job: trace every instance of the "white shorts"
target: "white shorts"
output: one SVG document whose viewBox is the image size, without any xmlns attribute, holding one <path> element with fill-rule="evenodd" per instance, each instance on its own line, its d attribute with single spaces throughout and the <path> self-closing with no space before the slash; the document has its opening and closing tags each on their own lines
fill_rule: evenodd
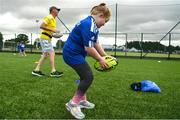
<svg viewBox="0 0 180 120">
<path fill-rule="evenodd" d="M 43 54 L 45 52 L 50 52 L 54 51 L 54 49 L 52 45 L 52 43 L 45 39 L 41 39 L 40 42 Z"/>
</svg>

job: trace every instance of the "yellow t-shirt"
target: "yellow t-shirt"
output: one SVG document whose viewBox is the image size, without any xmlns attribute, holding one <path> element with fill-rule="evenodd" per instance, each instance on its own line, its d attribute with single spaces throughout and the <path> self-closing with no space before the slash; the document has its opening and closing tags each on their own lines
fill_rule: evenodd
<svg viewBox="0 0 180 120">
<path fill-rule="evenodd" d="M 47 25 L 46 26 L 52 29 L 55 29 L 56 27 L 56 21 L 54 17 L 50 14 L 50 15 L 47 16 L 43 18 L 43 22 Z M 45 39 L 51 41 L 51 38 L 46 35 L 42 34 L 41 33 L 40 38 Z M 42 29 L 42 32 L 44 32 L 50 35 L 51 37 L 53 33 L 53 32 L 46 30 Z"/>
</svg>

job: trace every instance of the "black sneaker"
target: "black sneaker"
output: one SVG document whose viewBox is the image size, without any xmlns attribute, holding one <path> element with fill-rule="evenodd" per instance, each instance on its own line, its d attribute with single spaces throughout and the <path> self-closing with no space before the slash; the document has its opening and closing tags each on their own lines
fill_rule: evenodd
<svg viewBox="0 0 180 120">
<path fill-rule="evenodd" d="M 32 75 L 41 77 L 42 76 L 46 75 L 44 74 L 40 71 L 32 71 Z"/>
<path fill-rule="evenodd" d="M 56 72 L 51 72 L 50 75 L 52 77 L 61 77 L 63 74 L 63 72 L 62 72 L 54 71 Z"/>
</svg>

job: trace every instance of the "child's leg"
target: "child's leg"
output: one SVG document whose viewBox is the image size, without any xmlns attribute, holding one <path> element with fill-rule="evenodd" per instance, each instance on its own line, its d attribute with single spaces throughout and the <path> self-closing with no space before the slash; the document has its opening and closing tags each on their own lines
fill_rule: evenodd
<svg viewBox="0 0 180 120">
<path fill-rule="evenodd" d="M 56 52 L 53 51 L 49 52 L 50 57 L 50 61 L 51 71 L 52 72 L 56 71 L 55 66 L 54 57 L 55 59 L 55 53 Z"/>
<path fill-rule="evenodd" d="M 49 44 L 48 40 L 41 39 L 41 44 L 42 52 L 43 52 L 40 59 L 39 60 L 39 61 L 35 69 L 35 71 L 40 71 L 40 69 L 44 62 L 46 58 L 48 58 L 50 50 L 52 49 L 50 47 L 49 49 Z"/>
<path fill-rule="evenodd" d="M 80 83 L 76 92 L 75 93 L 75 94 L 70 102 L 66 103 L 66 107 L 71 113 L 74 117 L 80 119 L 82 119 L 86 116 L 81 112 L 81 108 L 86 108 L 90 109 L 94 108 L 95 105 L 91 103 L 87 102 L 89 101 L 84 101 L 85 97 L 86 97 L 85 94 L 87 90 L 90 86 L 93 80 L 93 75 L 91 69 L 87 63 L 84 64 L 76 65 L 71 66 L 78 74 L 80 77 Z M 83 100 L 83 102 L 84 103 L 80 102 Z"/>
<path fill-rule="evenodd" d="M 48 55 L 47 51 L 45 54 L 44 52 L 39 60 L 38 64 L 35 69 L 35 71 L 40 71 L 40 69 L 45 60 L 48 56 Z"/>
<path fill-rule="evenodd" d="M 23 55 L 26 56 L 25 50 L 23 50 Z"/>
<path fill-rule="evenodd" d="M 72 99 L 73 102 L 78 104 L 80 101 L 86 98 L 85 94 L 88 89 L 92 83 L 93 79 L 93 75 L 92 71 L 90 67 L 86 62 L 85 64 L 75 65 L 72 66 L 72 67 L 77 73 L 80 77 L 80 81 L 81 80 L 77 90 L 75 93 L 75 94 Z"/>
</svg>

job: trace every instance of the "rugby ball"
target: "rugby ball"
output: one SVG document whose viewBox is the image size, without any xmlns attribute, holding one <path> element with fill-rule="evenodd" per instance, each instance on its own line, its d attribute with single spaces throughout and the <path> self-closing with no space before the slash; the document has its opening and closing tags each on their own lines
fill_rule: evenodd
<svg viewBox="0 0 180 120">
<path fill-rule="evenodd" d="M 54 34 L 53 32 L 52 37 L 57 38 L 59 38 L 63 36 L 63 34 L 59 32 L 55 33 Z"/>
<path fill-rule="evenodd" d="M 101 67 L 100 63 L 97 61 L 95 62 L 94 67 L 96 70 L 104 72 L 110 71 L 114 69 L 115 69 L 115 68 L 118 64 L 118 62 L 116 58 L 111 56 L 104 56 L 106 62 L 108 66 L 106 69 L 105 67 L 105 69 Z"/>
</svg>

